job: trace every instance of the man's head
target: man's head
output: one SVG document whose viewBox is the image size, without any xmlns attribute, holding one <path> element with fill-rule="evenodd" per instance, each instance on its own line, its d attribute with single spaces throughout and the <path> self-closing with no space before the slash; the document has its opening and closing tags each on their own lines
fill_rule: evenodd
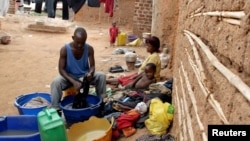
<svg viewBox="0 0 250 141">
<path fill-rule="evenodd" d="M 148 79 L 153 79 L 156 71 L 156 65 L 153 63 L 148 63 L 145 68 L 145 72 Z"/>
<path fill-rule="evenodd" d="M 86 41 L 87 37 L 87 33 L 85 29 L 81 27 L 77 27 L 74 32 L 74 36 L 73 34 L 72 38 L 74 42 L 73 42 L 75 47 L 80 48 L 82 48 L 84 45 Z"/>
</svg>

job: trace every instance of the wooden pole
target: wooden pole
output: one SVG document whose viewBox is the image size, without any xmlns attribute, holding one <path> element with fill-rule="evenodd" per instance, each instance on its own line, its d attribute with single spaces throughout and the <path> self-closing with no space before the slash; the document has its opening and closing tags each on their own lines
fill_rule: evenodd
<svg viewBox="0 0 250 141">
<path fill-rule="evenodd" d="M 250 100 L 250 87 L 241 80 L 241 78 L 233 73 L 227 68 L 222 64 L 219 61 L 212 53 L 209 49 L 209 47 L 204 44 L 200 38 L 199 38 L 194 34 L 187 30 L 184 30 L 184 32 L 191 36 L 199 45 L 210 61 L 215 68 L 221 72 L 221 74 L 225 76 L 231 84 L 235 86 L 243 95 L 249 102 Z"/>
</svg>

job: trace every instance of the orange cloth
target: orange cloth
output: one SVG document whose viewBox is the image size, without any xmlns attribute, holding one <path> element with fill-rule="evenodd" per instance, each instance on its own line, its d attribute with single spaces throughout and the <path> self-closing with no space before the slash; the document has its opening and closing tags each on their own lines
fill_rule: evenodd
<svg viewBox="0 0 250 141">
<path fill-rule="evenodd" d="M 133 127 L 126 127 L 128 128 L 123 128 L 122 131 L 125 137 L 128 137 L 132 135 L 136 132 L 136 129 Z"/>
<path fill-rule="evenodd" d="M 135 122 L 139 119 L 140 115 L 140 114 L 137 110 L 133 109 L 123 113 L 116 119 L 117 125 L 115 129 L 113 129 L 113 136 L 114 138 L 118 138 L 120 136 L 119 132 L 120 130 L 123 131 L 124 136 L 128 136 L 126 137 L 133 135 L 135 132 L 136 131 L 132 129 L 135 127 L 133 127 Z"/>
</svg>

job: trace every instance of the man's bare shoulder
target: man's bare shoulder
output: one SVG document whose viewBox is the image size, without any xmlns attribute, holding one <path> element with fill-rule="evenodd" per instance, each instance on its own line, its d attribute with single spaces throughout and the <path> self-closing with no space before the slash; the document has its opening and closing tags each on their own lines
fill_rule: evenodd
<svg viewBox="0 0 250 141">
<path fill-rule="evenodd" d="M 90 44 L 89 47 L 89 53 L 94 53 L 94 49 Z"/>
</svg>

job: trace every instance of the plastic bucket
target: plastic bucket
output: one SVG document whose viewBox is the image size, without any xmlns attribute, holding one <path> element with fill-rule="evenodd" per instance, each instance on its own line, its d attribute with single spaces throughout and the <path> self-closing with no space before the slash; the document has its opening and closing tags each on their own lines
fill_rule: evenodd
<svg viewBox="0 0 250 141">
<path fill-rule="evenodd" d="M 150 37 L 151 37 L 151 33 L 150 33 L 144 32 L 146 33 L 142 33 L 143 43 L 145 44 L 146 43 L 146 39 Z"/>
<path fill-rule="evenodd" d="M 126 52 L 125 57 L 126 62 L 136 62 L 137 58 L 137 55 L 134 53 L 127 53 Z"/>
<path fill-rule="evenodd" d="M 127 34 L 125 33 L 120 33 L 119 35 L 118 33 L 117 42 L 117 46 L 122 46 L 126 45 Z"/>
<path fill-rule="evenodd" d="M 33 115 L 20 115 L 18 116 L 4 116 L 0 117 L 0 141 L 40 141 L 40 135 L 38 127 L 37 116 Z"/>
<path fill-rule="evenodd" d="M 127 38 L 128 42 L 131 42 L 137 39 L 138 37 L 135 35 L 128 35 Z"/>
<path fill-rule="evenodd" d="M 29 102 L 32 98 L 41 97 L 48 101 L 49 102 L 51 102 L 51 95 L 49 93 L 39 92 L 35 92 L 37 93 L 32 93 L 18 96 L 16 99 L 16 101 L 14 103 L 15 107 L 17 108 L 20 115 L 36 115 L 45 108 L 48 107 L 43 105 L 36 107 L 32 108 L 28 107 L 25 107 L 25 104 Z"/>
<path fill-rule="evenodd" d="M 101 104 L 102 100 L 98 96 L 92 95 L 88 95 L 86 98 L 87 104 L 88 102 L 89 107 L 84 108 L 80 109 L 72 109 L 72 105 L 74 100 L 74 96 L 73 95 L 69 95 L 69 96 L 64 97 L 62 101 L 61 101 L 59 105 L 63 112 L 65 119 L 68 124 L 71 124 L 84 121 L 85 120 L 89 119 L 89 117 L 97 115 L 99 112 L 99 111 Z"/>
<path fill-rule="evenodd" d="M 69 141 L 75 141 L 79 140 L 84 141 L 111 141 L 112 139 L 112 126 L 114 122 L 114 118 L 111 119 L 111 123 L 105 118 L 98 118 L 94 116 L 91 116 L 88 120 L 74 124 L 70 127 L 67 133 L 68 133 Z"/>
</svg>

